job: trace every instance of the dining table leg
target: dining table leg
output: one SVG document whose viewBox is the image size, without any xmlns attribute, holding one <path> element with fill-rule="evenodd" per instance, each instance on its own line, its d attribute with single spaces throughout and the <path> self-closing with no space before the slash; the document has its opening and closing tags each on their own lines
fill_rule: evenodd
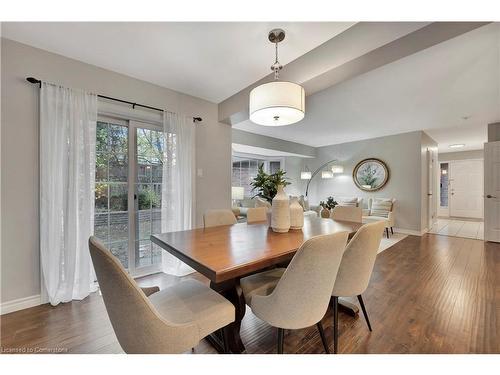
<svg viewBox="0 0 500 375">
<path fill-rule="evenodd" d="M 239 280 L 232 280 L 219 283 L 210 282 L 210 287 L 223 296 L 233 304 L 235 308 L 235 321 L 222 329 L 222 333 L 225 337 L 229 352 L 238 354 L 245 351 L 245 347 L 241 339 L 240 334 L 241 323 L 246 311 L 246 305 Z M 222 338 L 215 334 L 213 334 L 206 338 L 219 352 L 223 352 Z"/>
</svg>

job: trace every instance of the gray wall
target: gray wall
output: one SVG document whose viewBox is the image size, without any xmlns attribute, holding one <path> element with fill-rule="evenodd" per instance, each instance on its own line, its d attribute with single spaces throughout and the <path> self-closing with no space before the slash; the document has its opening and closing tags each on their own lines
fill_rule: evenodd
<svg viewBox="0 0 500 375">
<path fill-rule="evenodd" d="M 340 164 L 344 166 L 344 174 L 336 176 L 332 179 L 322 179 L 318 176 L 312 181 L 309 194 L 311 204 L 316 204 L 330 195 L 337 196 L 354 196 L 363 197 L 366 205 L 367 199 L 371 197 L 382 197 L 393 198 L 397 200 L 395 207 L 397 228 L 421 232 L 421 135 L 421 131 L 390 136 L 317 148 L 317 159 L 306 161 L 312 171 L 330 159 L 338 159 Z M 356 187 L 352 179 L 352 173 L 356 164 L 363 159 L 372 157 L 378 158 L 386 162 L 390 170 L 390 178 L 386 186 L 377 192 L 363 192 Z"/>
<path fill-rule="evenodd" d="M 495 123 L 489 124 L 488 125 L 488 142 L 491 142 L 500 141 L 500 122 Z"/>
<path fill-rule="evenodd" d="M 200 225 L 202 214 L 207 208 L 230 207 L 230 185 L 231 129 L 228 125 L 219 123 L 216 104 L 103 69 L 2 38 L 1 43 L 1 100 L 3 105 L 1 115 L 2 126 L 1 131 L 1 201 L 2 231 L 1 246 L 1 302 L 40 294 L 39 256 L 38 145 L 38 90 L 24 79 L 31 76 L 70 87 L 83 89 L 97 93 L 143 103 L 188 115 L 200 115 L 204 121 L 196 129 L 196 168 L 202 170 L 203 177 L 196 178 L 196 222 Z"/>
<path fill-rule="evenodd" d="M 458 160 L 479 159 L 483 159 L 484 157 L 484 151 L 482 150 L 472 150 L 470 151 L 452 152 L 444 153 L 440 153 L 438 158 L 439 162 L 448 161 Z"/>
</svg>

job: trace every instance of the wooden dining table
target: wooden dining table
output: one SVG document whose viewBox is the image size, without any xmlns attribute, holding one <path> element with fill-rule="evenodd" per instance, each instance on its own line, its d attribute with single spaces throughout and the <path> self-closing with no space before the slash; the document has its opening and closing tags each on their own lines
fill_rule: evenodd
<svg viewBox="0 0 500 375">
<path fill-rule="evenodd" d="M 279 264 L 287 264 L 304 241 L 315 236 L 345 231 L 351 236 L 361 227 L 361 223 L 306 217 L 302 230 L 291 230 L 286 233 L 275 233 L 266 222 L 250 224 L 245 223 L 157 234 L 150 237 L 153 242 L 199 272 L 210 280 L 210 287 L 228 299 L 235 307 L 235 322 L 224 328 L 223 333 L 232 353 L 240 353 L 246 350 L 241 340 L 240 333 L 241 322 L 245 314 L 246 307 L 239 281 L 241 278 Z M 223 351 L 222 338 L 219 334 L 214 334 L 207 338 L 219 351 Z M 355 315 L 357 309 L 352 305 L 344 302 L 343 307 Z"/>
</svg>

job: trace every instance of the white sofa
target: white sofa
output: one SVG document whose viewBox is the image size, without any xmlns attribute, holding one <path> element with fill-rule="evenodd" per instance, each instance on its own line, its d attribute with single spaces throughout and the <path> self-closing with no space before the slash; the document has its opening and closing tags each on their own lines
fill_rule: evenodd
<svg viewBox="0 0 500 375">
<path fill-rule="evenodd" d="M 378 221 L 385 221 L 386 235 L 389 239 L 389 228 L 393 235 L 393 229 L 395 221 L 394 207 L 396 200 L 392 198 L 370 198 L 368 202 L 368 209 L 363 209 L 363 215 L 362 219 L 363 223 L 368 223 Z"/>
</svg>

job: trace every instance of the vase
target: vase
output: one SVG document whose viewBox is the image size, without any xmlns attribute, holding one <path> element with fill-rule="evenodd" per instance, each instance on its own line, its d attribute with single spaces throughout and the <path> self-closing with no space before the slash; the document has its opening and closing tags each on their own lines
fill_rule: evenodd
<svg viewBox="0 0 500 375">
<path fill-rule="evenodd" d="M 290 228 L 290 214 L 289 199 L 284 190 L 282 185 L 277 185 L 277 192 L 276 196 L 272 199 L 271 218 L 271 227 L 274 232 L 283 233 L 288 232 Z"/>
<path fill-rule="evenodd" d="M 304 210 L 302 206 L 300 205 L 298 197 L 293 197 L 291 198 L 290 209 L 290 229 L 297 230 L 301 229 L 303 227 L 304 223 Z"/>
<path fill-rule="evenodd" d="M 321 218 L 329 218 L 330 216 L 330 210 L 329 210 L 326 208 L 322 208 L 321 212 L 320 213 Z"/>
</svg>

